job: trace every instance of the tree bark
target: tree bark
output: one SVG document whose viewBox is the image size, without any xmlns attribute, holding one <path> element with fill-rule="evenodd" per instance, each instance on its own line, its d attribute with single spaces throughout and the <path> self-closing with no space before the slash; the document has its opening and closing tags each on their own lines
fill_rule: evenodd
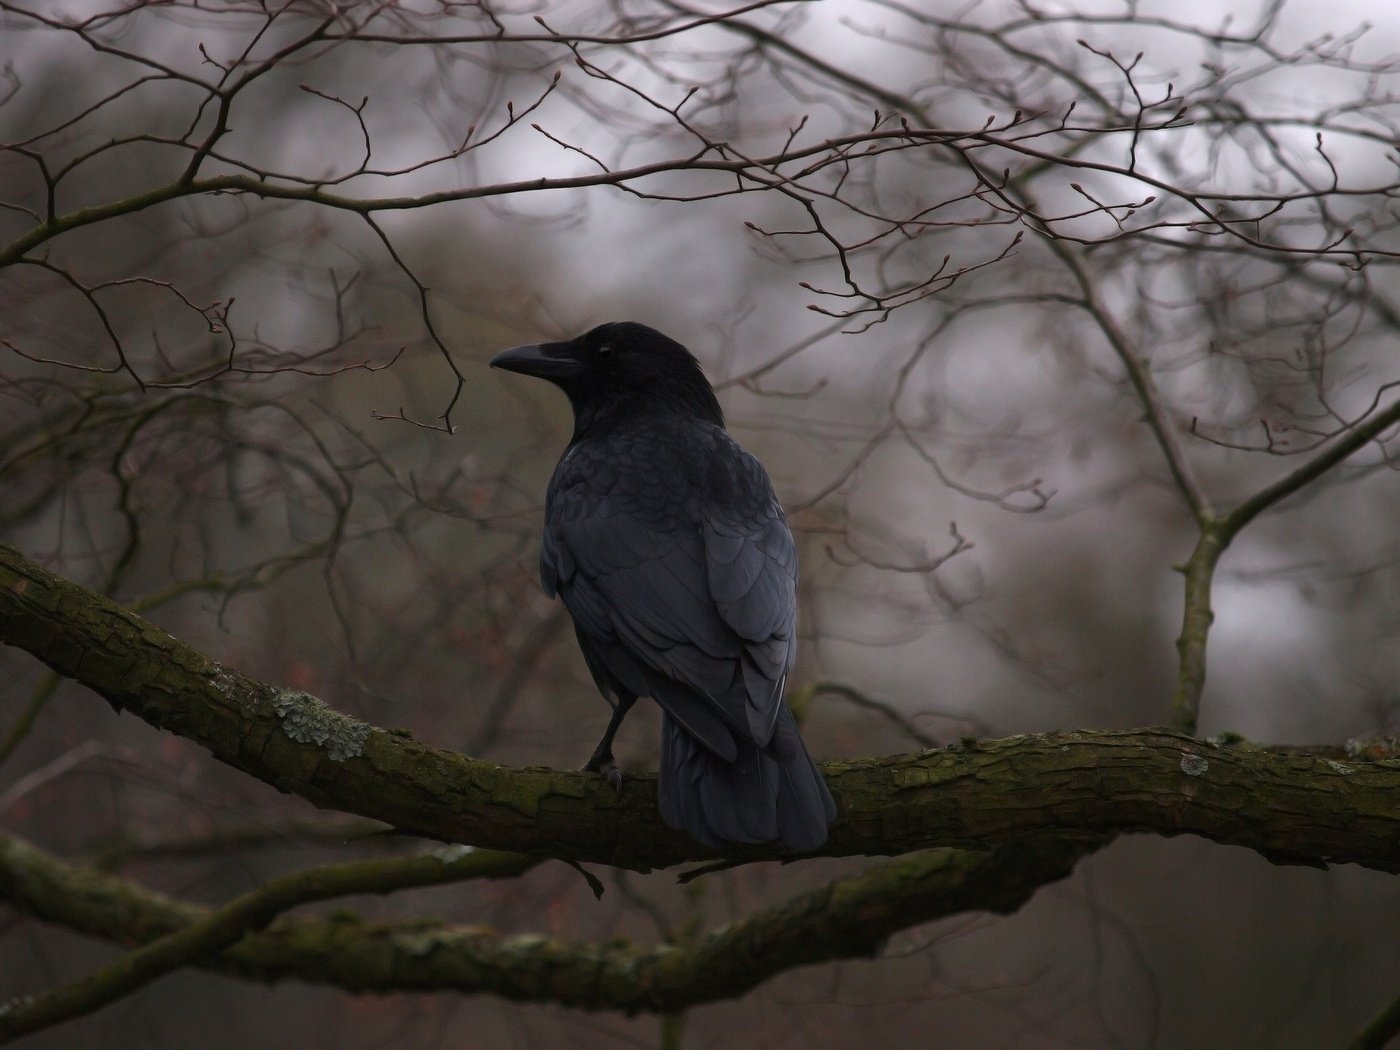
<svg viewBox="0 0 1400 1050">
<path fill-rule="evenodd" d="M 680 944 L 639 945 L 615 938 L 601 943 L 560 941 L 535 934 L 510 934 L 479 926 L 450 926 L 437 922 L 371 923 L 350 915 L 321 920 L 285 918 L 193 963 L 231 975 L 270 982 L 290 978 L 358 991 L 459 991 L 590 1009 L 662 1012 L 738 997 L 777 974 L 801 966 L 877 955 L 893 933 L 942 917 L 977 910 L 1006 914 L 1017 911 L 1041 886 L 1067 876 L 1087 849 L 1052 847 L 1008 847 L 994 851 L 930 850 L 882 863 Z M 66 863 L 22 841 L 0 835 L 0 895 L 25 912 L 68 928 L 120 943 L 167 941 L 208 921 L 214 909 L 178 901 L 125 880 Z M 434 866 L 431 857 L 356 864 L 390 871 Z M 508 855 L 488 856 L 486 878 L 512 870 Z"/>
<path fill-rule="evenodd" d="M 23 648 L 62 675 L 90 687 L 115 707 L 202 745 L 216 758 L 318 806 L 371 817 L 423 836 L 495 849 L 607 864 L 643 871 L 716 856 L 660 821 L 653 775 L 632 775 L 619 795 L 599 776 L 544 768 L 514 769 L 470 758 L 345 716 L 303 692 L 281 689 L 238 673 L 91 591 L 50 573 L 12 548 L 0 546 L 0 641 Z M 1191 834 L 1247 848 L 1286 863 L 1350 862 L 1390 872 L 1400 870 L 1400 763 L 1356 757 L 1336 748 L 1273 750 L 1203 741 L 1162 729 L 1028 735 L 907 754 L 823 765 L 841 812 L 821 855 L 895 855 L 941 846 L 981 849 L 1013 844 L 1094 845 L 1117 833 Z M 735 861 L 790 858 L 777 846 L 726 848 L 723 855 Z"/>
</svg>

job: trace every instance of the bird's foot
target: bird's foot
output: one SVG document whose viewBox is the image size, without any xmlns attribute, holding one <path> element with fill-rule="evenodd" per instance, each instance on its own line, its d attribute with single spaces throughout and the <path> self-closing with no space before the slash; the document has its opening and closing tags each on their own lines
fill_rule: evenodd
<svg viewBox="0 0 1400 1050">
<path fill-rule="evenodd" d="M 620 794 L 622 785 L 623 776 L 622 772 L 615 762 L 611 750 L 596 750 L 583 768 L 582 772 L 594 772 L 605 776 L 616 792 Z"/>
</svg>

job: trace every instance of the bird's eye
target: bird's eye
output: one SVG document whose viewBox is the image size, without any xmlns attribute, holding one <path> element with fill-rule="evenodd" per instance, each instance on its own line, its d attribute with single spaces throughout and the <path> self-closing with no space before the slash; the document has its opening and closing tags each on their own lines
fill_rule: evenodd
<svg viewBox="0 0 1400 1050">
<path fill-rule="evenodd" d="M 610 357 L 613 353 L 614 347 L 610 344 L 603 344 L 598 348 L 597 353 L 598 356 L 603 358 Z"/>
</svg>

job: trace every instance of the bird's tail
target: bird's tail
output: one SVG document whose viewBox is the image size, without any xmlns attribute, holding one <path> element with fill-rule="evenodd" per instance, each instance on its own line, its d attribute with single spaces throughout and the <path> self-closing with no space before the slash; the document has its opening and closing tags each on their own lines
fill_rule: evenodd
<svg viewBox="0 0 1400 1050">
<path fill-rule="evenodd" d="M 714 754 L 669 716 L 663 716 L 659 800 L 663 820 L 703 844 L 717 847 L 727 843 L 760 843 L 778 840 L 792 850 L 814 850 L 826 840 L 828 827 L 837 814 L 832 796 L 800 737 L 791 712 L 784 703 L 780 709 L 771 740 L 765 748 L 740 737 L 737 756 L 732 763 Z"/>
</svg>

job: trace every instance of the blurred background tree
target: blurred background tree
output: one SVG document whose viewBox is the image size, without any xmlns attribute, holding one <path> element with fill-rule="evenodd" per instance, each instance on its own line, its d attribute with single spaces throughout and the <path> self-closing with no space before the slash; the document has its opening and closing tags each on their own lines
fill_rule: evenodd
<svg viewBox="0 0 1400 1050">
<path fill-rule="evenodd" d="M 1400 83 L 1394 20 L 1303 4 L 779 2 L 691 8 L 677 3 L 72 3 L 0 3 L 0 509 L 2 662 L 0 995 L 23 996 L 0 1021 L 38 1046 L 710 1045 L 841 1046 L 935 1037 L 952 1046 L 1382 1046 L 1400 981 L 1394 747 L 1399 494 L 1394 483 Z M 411 740 L 508 766 L 577 767 L 606 718 L 557 608 L 539 595 L 534 563 L 543 487 L 570 425 L 562 398 L 484 368 L 494 350 L 629 317 L 663 329 L 701 356 L 741 439 L 772 471 L 801 544 L 803 640 L 792 691 L 818 759 L 945 750 L 828 767 L 844 811 L 827 856 L 784 865 L 751 850 L 726 867 L 656 828 L 642 776 L 621 802 L 562 774 L 524 820 L 456 794 L 440 816 L 400 801 L 381 756 L 404 756 L 407 780 L 510 799 L 544 775 L 411 750 Z M 202 652 L 249 677 L 212 680 L 245 707 L 252 748 L 230 744 L 190 669 Z M 657 726 L 639 709 L 619 740 L 623 766 L 652 768 Z M 121 634 L 115 602 L 194 648 Z M 470 851 L 380 833 L 388 824 L 479 848 Z M 357 721 L 328 722 L 309 693 Z M 140 716 L 116 718 L 93 690 Z"/>
</svg>

